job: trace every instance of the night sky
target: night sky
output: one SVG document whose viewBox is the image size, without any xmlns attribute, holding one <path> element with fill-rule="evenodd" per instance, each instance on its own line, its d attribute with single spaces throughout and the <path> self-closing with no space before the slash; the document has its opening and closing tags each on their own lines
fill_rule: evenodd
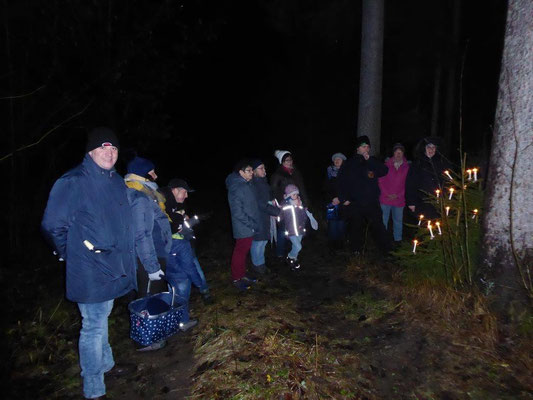
<svg viewBox="0 0 533 400">
<path fill-rule="evenodd" d="M 271 172 L 276 165 L 274 149 L 291 149 L 311 191 L 318 189 L 334 151 L 352 155 L 357 122 L 361 14 L 361 2 L 348 0 L 314 1 L 281 0 L 241 1 L 114 1 L 10 1 L 4 2 L 2 45 L 5 62 L 0 73 L 2 97 L 37 92 L 2 104 L 2 154 L 34 142 L 55 126 L 68 120 L 37 145 L 3 161 L 18 198 L 24 198 L 39 217 L 52 184 L 63 173 L 83 158 L 86 130 L 96 125 L 110 125 L 120 135 L 123 149 L 135 148 L 140 155 L 153 159 L 163 186 L 171 177 L 183 177 L 205 194 L 223 195 L 224 178 L 241 156 L 261 157 Z M 455 91 L 454 134 L 448 155 L 456 160 L 459 83 L 462 82 L 464 150 L 479 160 L 486 158 L 494 116 L 505 19 L 506 2 L 501 0 L 469 1 L 412 1 L 385 1 L 385 25 L 382 128 L 382 155 L 386 155 L 394 142 L 401 141 L 406 145 L 408 159 L 416 142 L 430 132 L 436 69 L 441 68 L 441 109 L 448 87 L 447 74 L 455 66 Z M 459 5 L 459 34 L 454 42 L 454 5 Z M 444 135 L 445 123 L 442 110 L 437 133 Z M 31 190 L 23 182 L 36 182 Z M 119 171 L 124 172 L 124 164 L 119 162 Z"/>
</svg>

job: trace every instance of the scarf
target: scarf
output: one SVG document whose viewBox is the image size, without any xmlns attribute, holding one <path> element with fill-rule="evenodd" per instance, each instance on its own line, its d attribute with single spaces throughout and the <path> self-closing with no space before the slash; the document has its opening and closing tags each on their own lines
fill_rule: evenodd
<svg viewBox="0 0 533 400">
<path fill-rule="evenodd" d="M 283 165 L 282 164 L 282 168 L 290 175 L 292 175 L 294 170 L 294 168 L 288 168 Z"/>
</svg>

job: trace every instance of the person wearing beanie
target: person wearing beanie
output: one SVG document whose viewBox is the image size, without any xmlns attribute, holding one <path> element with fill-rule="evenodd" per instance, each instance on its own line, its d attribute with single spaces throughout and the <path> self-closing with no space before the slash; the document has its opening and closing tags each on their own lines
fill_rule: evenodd
<svg viewBox="0 0 533 400">
<path fill-rule="evenodd" d="M 387 254 L 390 249 L 390 242 L 383 224 L 382 213 L 379 202 L 380 192 L 377 179 L 384 176 L 388 173 L 388 168 L 374 157 L 370 155 L 370 142 L 367 136 L 361 136 L 356 139 L 356 153 L 352 158 L 348 159 L 339 172 L 337 180 L 338 198 L 341 204 L 340 215 L 350 223 L 350 242 L 351 250 L 355 255 L 360 254 L 363 249 L 364 242 L 365 220 L 368 224 L 374 240 L 381 254 Z"/>
<path fill-rule="evenodd" d="M 235 242 L 231 260 L 231 273 L 233 284 L 239 291 L 244 291 L 248 289 L 255 283 L 255 279 L 246 275 L 246 258 L 251 248 L 254 235 L 260 228 L 260 217 L 258 205 L 252 188 L 251 181 L 253 177 L 252 161 L 248 159 L 243 159 L 238 162 L 234 168 L 234 171 L 227 176 L 225 182 L 228 193 L 228 201 L 230 209 L 233 234 Z"/>
<path fill-rule="evenodd" d="M 415 149 L 415 155 L 414 160 L 410 167 L 406 181 L 406 204 L 410 212 L 410 219 L 414 221 L 418 220 L 419 215 L 423 215 L 428 219 L 439 218 L 439 213 L 434 206 L 426 201 L 427 196 L 435 193 L 438 188 L 443 194 L 443 188 L 446 177 L 443 172 L 446 170 L 452 171 L 452 164 L 443 156 L 441 148 L 441 140 L 436 137 L 426 137 L 419 141 Z"/>
<path fill-rule="evenodd" d="M 115 363 L 108 339 L 108 319 L 113 307 L 114 300 L 136 289 L 134 247 L 134 236 L 131 209 L 128 203 L 126 186 L 114 167 L 118 157 L 119 143 L 112 129 L 100 127 L 89 132 L 86 148 L 87 152 L 81 164 L 69 171 L 56 181 L 51 191 L 41 224 L 44 235 L 62 261 L 66 261 L 66 298 L 77 304 L 82 320 L 78 347 L 84 398 L 106 397 L 104 374 L 112 369 Z"/>
<path fill-rule="evenodd" d="M 154 182 L 157 178 L 157 175 L 155 173 L 155 166 L 153 162 L 147 159 L 141 157 L 135 156 L 127 165 L 127 170 L 128 174 L 133 174 L 146 179 L 152 179 Z"/>
<path fill-rule="evenodd" d="M 286 150 L 275 150 L 274 155 L 278 160 L 281 163 L 272 175 L 271 182 L 271 186 L 275 199 L 279 205 L 284 202 L 284 190 L 288 184 L 295 184 L 299 189 L 301 198 L 304 204 L 310 204 L 305 187 L 303 177 L 299 170 L 294 164 L 292 153 Z M 287 239 L 282 229 L 277 228 L 276 247 L 276 256 L 280 259 L 284 259 L 286 255 L 286 247 Z"/>
<path fill-rule="evenodd" d="M 345 221 L 338 215 L 339 201 L 337 191 L 337 175 L 347 157 L 342 153 L 336 153 L 331 156 L 332 164 L 327 169 L 326 179 L 324 185 L 324 190 L 326 194 L 326 216 L 328 228 L 327 236 L 328 238 L 328 245 L 331 251 L 342 248 L 344 241 L 346 227 Z"/>
<path fill-rule="evenodd" d="M 277 217 L 280 212 L 280 208 L 274 205 L 274 197 L 266 176 L 267 175 L 264 163 L 258 159 L 253 159 L 250 164 L 253 169 L 252 187 L 259 211 L 258 228 L 254 234 L 250 252 L 252 263 L 252 271 L 259 275 L 264 275 L 267 270 L 264 253 L 269 239 L 271 239 L 270 231 L 271 223 L 271 217 Z"/>
<path fill-rule="evenodd" d="M 143 297 L 147 294 L 148 281 L 151 281 L 151 292 L 166 290 L 166 284 L 160 277 L 165 274 L 166 260 L 170 252 L 172 243 L 172 237 L 169 218 L 165 211 L 165 198 L 158 190 L 158 186 L 155 182 L 156 176 L 154 163 L 147 159 L 137 156 L 127 164 L 127 174 L 124 179 L 125 183 L 128 188 L 127 193 L 133 216 L 133 227 L 136 239 L 135 250 L 137 257 L 137 278 L 138 284 L 137 297 Z M 165 346 L 165 340 L 137 349 L 141 351 L 157 350 Z"/>
<path fill-rule="evenodd" d="M 386 160 L 385 164 L 388 168 L 388 174 L 378 179 L 378 183 L 380 190 L 380 204 L 383 215 L 383 224 L 387 230 L 390 216 L 392 215 L 393 229 L 393 238 L 396 245 L 402 240 L 403 230 L 403 214 L 405 203 L 405 185 L 406 179 L 409 169 L 409 164 L 404 154 L 405 150 L 404 146 L 400 143 L 396 143 L 393 147 L 393 156 Z"/>
<path fill-rule="evenodd" d="M 284 200 L 281 206 L 281 210 L 279 218 L 280 223 L 279 228 L 286 237 L 288 238 L 292 245 L 291 249 L 288 254 L 286 260 L 288 266 L 294 271 L 298 271 L 301 266 L 298 260 L 298 256 L 302 248 L 302 241 L 306 230 L 307 214 L 299 194 L 299 188 L 293 184 L 288 184 L 284 190 Z"/>
</svg>

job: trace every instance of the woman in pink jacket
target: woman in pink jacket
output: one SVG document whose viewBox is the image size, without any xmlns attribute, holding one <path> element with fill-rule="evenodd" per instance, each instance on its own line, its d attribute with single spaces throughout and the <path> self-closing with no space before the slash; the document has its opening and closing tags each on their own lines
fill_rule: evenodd
<svg viewBox="0 0 533 400">
<path fill-rule="evenodd" d="M 388 168 L 388 174 L 378 180 L 379 187 L 381 191 L 380 198 L 380 203 L 382 211 L 385 228 L 387 229 L 390 214 L 392 214 L 393 226 L 393 231 L 394 241 L 398 244 L 402 239 L 403 209 L 405 205 L 405 184 L 407 175 L 409 168 L 409 164 L 404 156 L 405 150 L 404 146 L 400 143 L 396 143 L 393 147 L 393 157 L 389 158 L 385 163 Z"/>
</svg>

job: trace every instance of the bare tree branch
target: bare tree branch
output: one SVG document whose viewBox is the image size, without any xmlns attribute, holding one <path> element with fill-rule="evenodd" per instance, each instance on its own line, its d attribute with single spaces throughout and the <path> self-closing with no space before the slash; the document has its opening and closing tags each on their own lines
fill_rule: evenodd
<svg viewBox="0 0 533 400">
<path fill-rule="evenodd" d="M 35 142 L 27 145 L 23 145 L 14 151 L 0 158 L 0 162 L 1 162 L 13 156 L 15 152 L 22 151 L 37 145 L 45 139 L 45 138 L 69 121 L 75 118 L 85 112 L 92 102 L 92 101 L 86 105 L 82 110 L 72 115 L 63 121 L 58 124 L 48 131 Z"/>
<path fill-rule="evenodd" d="M 10 96 L 4 97 L 0 97 L 0 100 L 5 100 L 16 99 L 25 97 L 33 95 L 33 94 L 42 89 L 47 86 L 45 85 L 40 86 L 40 87 L 29 93 L 21 95 Z"/>
</svg>

